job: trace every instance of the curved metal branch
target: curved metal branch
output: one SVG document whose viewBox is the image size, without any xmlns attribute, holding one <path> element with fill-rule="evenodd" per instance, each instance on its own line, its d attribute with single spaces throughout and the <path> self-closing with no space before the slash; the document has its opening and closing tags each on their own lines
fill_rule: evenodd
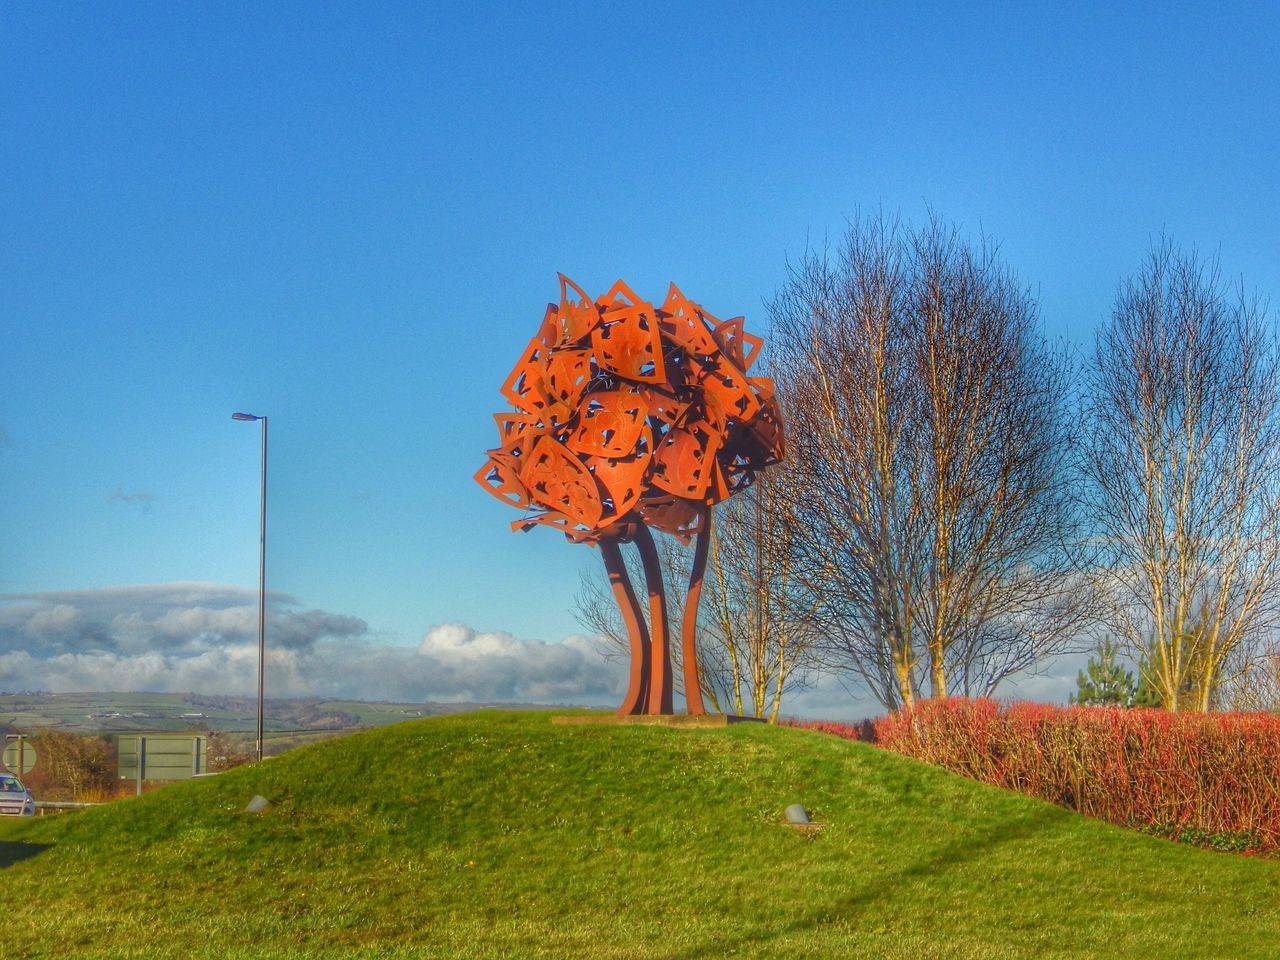
<svg viewBox="0 0 1280 960">
<path fill-rule="evenodd" d="M 687 711 L 689 715 L 703 715 L 707 713 L 702 697 L 696 640 L 698 610 L 711 533 L 711 508 L 703 509 L 688 588 L 682 616 L 682 663 Z"/>
<path fill-rule="evenodd" d="M 652 536 L 645 524 L 637 523 L 634 539 L 641 556 L 649 599 L 649 674 L 648 705 L 644 712 L 650 714 L 673 714 L 673 679 L 669 643 L 669 628 L 665 596 L 665 590 L 660 562 Z"/>
<path fill-rule="evenodd" d="M 640 604 L 631 583 L 618 541 L 614 538 L 602 538 L 599 543 L 609 580 L 630 640 L 630 680 L 627 694 L 616 715 L 621 716 L 644 713 L 647 702 L 650 675 L 649 662 L 650 637 Z"/>
</svg>

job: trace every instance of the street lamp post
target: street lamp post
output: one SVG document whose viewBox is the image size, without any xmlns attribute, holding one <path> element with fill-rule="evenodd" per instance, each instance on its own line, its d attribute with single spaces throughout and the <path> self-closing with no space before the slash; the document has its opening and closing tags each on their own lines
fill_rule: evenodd
<svg viewBox="0 0 1280 960">
<path fill-rule="evenodd" d="M 233 420 L 249 422 L 261 421 L 261 490 L 260 513 L 260 565 L 258 611 L 258 677 L 257 700 L 256 754 L 257 761 L 261 762 L 263 758 L 264 724 L 264 671 L 265 649 L 265 563 L 266 517 L 267 449 L 267 439 L 268 417 L 237 412 L 232 415 Z"/>
</svg>

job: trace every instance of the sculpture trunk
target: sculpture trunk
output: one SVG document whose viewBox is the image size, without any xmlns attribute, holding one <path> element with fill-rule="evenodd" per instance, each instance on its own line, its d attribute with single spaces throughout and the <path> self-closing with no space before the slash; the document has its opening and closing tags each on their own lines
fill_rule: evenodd
<svg viewBox="0 0 1280 960">
<path fill-rule="evenodd" d="M 694 559 L 682 619 L 682 661 L 687 711 L 689 715 L 705 715 L 707 711 L 703 703 L 696 643 L 697 625 L 697 616 L 711 533 L 711 509 L 705 508 L 696 543 Z"/>
<path fill-rule="evenodd" d="M 627 570 L 618 538 L 602 538 L 599 543 L 611 586 L 628 635 L 630 650 L 630 674 L 627 695 L 617 711 L 618 716 L 645 714 L 673 714 L 673 674 L 670 656 L 670 632 L 665 599 L 665 588 L 656 547 L 647 529 L 638 526 L 632 534 L 642 559 L 649 598 L 649 614 L 647 622 Z M 696 641 L 696 619 L 709 548 L 710 514 L 709 509 L 700 527 L 686 600 L 682 628 L 682 664 L 688 715 L 707 715 L 701 691 Z"/>
<path fill-rule="evenodd" d="M 673 675 L 670 656 L 668 623 L 664 585 L 661 566 L 654 541 L 647 527 L 640 523 L 635 530 L 635 541 L 641 556 L 649 599 L 649 676 L 647 714 L 673 714 Z"/>
<path fill-rule="evenodd" d="M 604 538 L 599 542 L 608 575 L 630 642 L 630 676 L 628 693 L 616 713 L 621 716 L 644 713 L 647 705 L 649 678 L 649 658 L 650 638 L 639 603 L 628 575 L 618 542 L 615 538 Z"/>
</svg>

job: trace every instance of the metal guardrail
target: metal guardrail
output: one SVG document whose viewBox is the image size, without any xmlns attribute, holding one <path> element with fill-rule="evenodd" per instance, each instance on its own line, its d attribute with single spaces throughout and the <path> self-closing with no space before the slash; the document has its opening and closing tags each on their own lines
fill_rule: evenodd
<svg viewBox="0 0 1280 960">
<path fill-rule="evenodd" d="M 67 802 L 45 801 L 36 801 L 35 806 L 38 812 L 48 809 L 82 809 L 98 805 L 100 804 L 89 802 Z"/>
</svg>

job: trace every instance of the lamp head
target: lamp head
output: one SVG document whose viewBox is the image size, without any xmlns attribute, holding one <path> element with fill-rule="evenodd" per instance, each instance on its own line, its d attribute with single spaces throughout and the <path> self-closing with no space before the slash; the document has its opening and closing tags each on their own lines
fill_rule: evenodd
<svg viewBox="0 0 1280 960">
<path fill-rule="evenodd" d="M 239 421 L 246 421 L 250 422 L 260 420 L 264 418 L 247 413 L 237 412 L 232 414 L 232 419 Z"/>
</svg>

